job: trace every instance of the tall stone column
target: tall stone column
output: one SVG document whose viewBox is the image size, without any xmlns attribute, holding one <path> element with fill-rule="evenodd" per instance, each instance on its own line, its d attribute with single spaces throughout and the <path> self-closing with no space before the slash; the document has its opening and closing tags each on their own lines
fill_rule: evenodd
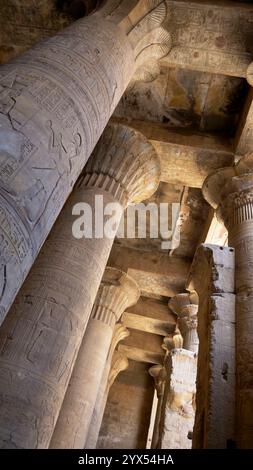
<svg viewBox="0 0 253 470">
<path fill-rule="evenodd" d="M 95 238 L 94 226 L 90 238 L 75 239 L 72 234 L 74 218 L 72 214 L 73 207 L 81 202 L 89 204 L 93 221 L 96 214 L 96 196 L 103 197 L 105 203 L 114 203 L 118 209 L 114 218 L 115 232 L 124 208 L 130 202 L 138 202 L 150 196 L 158 186 L 160 172 L 158 159 L 152 147 L 141 134 L 124 126 L 112 125 L 107 128 L 85 170 L 56 223 L 13 306 L 0 329 L 0 447 L 35 448 L 47 448 L 51 438 L 78 352 L 114 239 L 108 238 L 102 233 L 100 238 Z"/>
<path fill-rule="evenodd" d="M 88 434 L 89 428 L 99 389 L 100 384 L 108 355 L 113 334 L 115 324 L 123 313 L 125 309 L 135 304 L 138 300 L 140 295 L 140 291 L 135 281 L 125 273 L 115 268 L 106 268 L 85 334 L 63 403 L 50 445 L 51 448 L 61 448 L 65 449 L 78 448 L 84 448 Z"/>
<path fill-rule="evenodd" d="M 126 369 L 128 366 L 128 360 L 124 354 L 116 350 L 118 343 L 130 335 L 129 330 L 121 323 L 117 323 L 115 326 L 112 340 L 108 356 L 100 384 L 98 393 L 92 416 L 92 417 L 85 446 L 86 449 L 95 449 L 97 442 L 103 418 L 109 391 L 111 386 L 119 372 Z M 115 370 L 119 371 L 115 377 Z"/>
<path fill-rule="evenodd" d="M 156 449 L 158 446 L 160 434 L 160 425 L 162 409 L 163 400 L 166 375 L 165 369 L 163 365 L 154 365 L 149 370 L 149 374 L 154 378 L 155 388 L 157 396 L 157 406 L 154 425 L 151 446 L 152 449 Z"/>
<path fill-rule="evenodd" d="M 81 19 L 55 36 L 39 44 L 13 61 L 1 67 L 0 78 L 0 287 L 0 323 L 2 322 L 19 289 L 30 269 L 75 183 L 115 108 L 135 72 L 145 61 L 164 56 L 171 48 L 170 36 L 162 26 L 169 13 L 165 1 L 144 2 L 140 0 L 122 1 L 115 5 L 115 0 L 107 0 L 104 8 L 89 17 Z"/>
<path fill-rule="evenodd" d="M 187 286 L 187 290 L 197 292 L 199 300 L 198 319 L 199 352 L 198 356 L 196 398 L 196 413 L 193 434 L 193 448 L 202 449 L 224 449 L 232 446 L 234 442 L 235 401 L 235 306 L 234 283 L 234 249 L 227 247 L 206 244 L 198 246 L 191 268 Z"/>
<path fill-rule="evenodd" d="M 180 348 L 174 347 L 169 353 L 167 358 L 168 380 L 168 395 L 166 398 L 166 414 L 165 429 L 163 433 L 163 444 L 167 442 L 171 449 L 174 446 L 178 448 L 192 448 L 192 442 L 189 438 L 193 431 L 195 416 L 195 400 L 196 386 L 197 364 L 197 358 L 199 346 L 199 340 L 197 331 L 198 297 L 196 292 L 179 294 L 170 299 L 168 306 L 178 317 L 178 327 L 183 339 L 183 343 Z M 174 337 L 172 342 L 176 343 Z M 172 348 L 170 342 L 168 347 Z"/>
<path fill-rule="evenodd" d="M 198 353 L 199 340 L 197 330 L 197 324 L 198 302 L 197 295 L 193 293 L 189 294 L 187 293 L 183 293 L 175 296 L 170 300 L 169 305 L 170 309 L 178 316 L 178 326 L 181 333 L 183 337 L 183 348 L 193 352 Z"/>
<path fill-rule="evenodd" d="M 186 449 L 191 448 L 192 444 L 188 434 L 192 432 L 194 423 L 195 409 L 196 380 L 197 360 L 197 354 L 190 350 L 183 349 L 183 339 L 177 327 L 173 338 L 165 338 L 163 347 L 166 351 L 165 362 L 166 380 L 161 415 L 159 434 L 159 448 L 164 449 L 171 449 L 175 448 L 182 449 Z M 184 306 L 189 304 L 189 297 L 187 301 L 178 295 L 179 299 L 172 298 L 169 302 L 169 306 L 173 312 L 175 307 L 177 313 Z"/>
<path fill-rule="evenodd" d="M 96 437 L 95 447 L 89 447 L 90 439 L 90 435 L 88 435 L 85 447 L 86 449 L 91 448 L 100 448 L 96 446 L 99 435 L 103 419 L 109 393 L 112 386 L 119 374 L 125 370 L 129 367 L 129 360 L 125 354 L 116 350 L 113 354 L 111 362 L 111 365 L 109 373 L 106 384 L 105 395 L 104 393 L 101 409 L 101 419 L 99 422 L 99 428 L 97 428 L 97 435 L 92 437 Z M 99 389 L 98 400 L 100 396 L 100 391 Z M 91 425 L 89 431 L 92 430 Z"/>
<path fill-rule="evenodd" d="M 161 444 L 160 448 L 165 449 L 188 449 L 192 447 L 192 442 L 189 437 L 193 430 L 195 413 L 196 378 L 197 360 L 197 356 L 191 351 L 183 349 L 173 349 L 167 359 L 166 368 L 168 380 L 167 385 L 167 389 L 165 392 L 165 399 L 162 425 L 161 440 Z"/>
<path fill-rule="evenodd" d="M 218 216 L 223 220 L 228 230 L 228 245 L 235 248 L 235 281 L 236 303 L 236 373 L 237 377 L 236 398 L 236 447 L 241 448 L 252 448 L 253 444 L 253 383 L 252 379 L 253 373 L 253 154 L 244 157 L 232 168 L 222 169 L 210 175 L 205 181 L 203 188 L 203 195 L 217 212 Z"/>
<path fill-rule="evenodd" d="M 124 353 L 115 350 L 112 356 L 111 365 L 109 373 L 106 384 L 105 395 L 104 393 L 102 404 L 100 417 L 101 417 L 99 428 L 97 428 L 96 443 L 97 443 L 98 438 L 103 419 L 109 393 L 112 386 L 120 373 L 126 370 L 129 366 L 129 361 L 127 357 Z M 88 434 L 87 443 L 84 448 L 89 448 L 87 444 L 89 444 L 90 440 Z M 100 389 L 98 397 L 99 399 L 100 393 Z M 96 445 L 91 448 L 96 448 Z M 91 430 L 92 432 L 92 427 Z"/>
</svg>

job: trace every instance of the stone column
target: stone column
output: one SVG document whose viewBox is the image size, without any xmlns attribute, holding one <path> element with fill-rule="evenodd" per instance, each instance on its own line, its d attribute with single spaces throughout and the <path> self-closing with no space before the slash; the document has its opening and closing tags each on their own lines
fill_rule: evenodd
<svg viewBox="0 0 253 470">
<path fill-rule="evenodd" d="M 183 338 L 177 326 L 175 332 L 172 338 L 168 337 L 164 338 L 163 347 L 166 350 L 165 363 L 166 380 L 161 415 L 159 434 L 159 448 L 164 449 L 171 449 L 175 448 L 182 449 L 186 449 L 191 448 L 192 443 L 188 436 L 192 432 L 194 423 L 195 407 L 197 356 L 195 352 L 189 350 L 183 349 Z M 190 304 L 189 298 L 180 298 L 185 294 L 180 294 L 173 298 L 169 301 L 169 306 L 171 310 L 181 311 L 182 307 Z"/>
<path fill-rule="evenodd" d="M 253 373 L 253 154 L 244 157 L 232 168 L 220 170 L 210 175 L 205 181 L 203 188 L 204 197 L 212 206 L 223 221 L 228 230 L 228 242 L 235 250 L 235 281 L 236 303 L 236 373 L 237 377 L 236 396 L 236 447 L 241 448 L 252 448 L 253 444 L 253 383 L 252 379 Z"/>
<path fill-rule="evenodd" d="M 108 356 L 100 385 L 91 421 L 89 428 L 87 440 L 85 446 L 86 449 L 95 449 L 97 442 L 103 418 L 109 391 L 111 385 L 112 379 L 115 380 L 114 375 L 115 367 L 118 363 L 117 370 L 118 370 L 117 374 L 128 367 L 128 360 L 126 356 L 115 349 L 120 341 L 129 336 L 129 330 L 121 323 L 117 323 L 115 327 L 111 344 Z"/>
<path fill-rule="evenodd" d="M 198 352 L 199 341 L 197 331 L 197 324 L 198 302 L 197 295 L 193 293 L 189 294 L 187 293 L 183 293 L 175 296 L 170 300 L 169 305 L 170 309 L 178 316 L 178 326 L 181 333 L 183 337 L 183 348 L 187 350 L 191 351 L 197 354 Z"/>
<path fill-rule="evenodd" d="M 248 83 L 253 87 L 253 62 L 251 62 L 251 63 L 248 67 L 246 77 Z"/>
<path fill-rule="evenodd" d="M 154 425 L 151 446 L 151 448 L 154 449 L 158 448 L 159 439 L 160 435 L 160 425 L 162 409 L 163 400 L 165 383 L 166 373 L 165 369 L 163 365 L 154 365 L 149 370 L 149 374 L 154 378 L 155 388 L 157 396 L 157 406 Z"/>
<path fill-rule="evenodd" d="M 99 428 L 97 428 L 97 432 L 96 436 L 92 436 L 96 438 L 95 447 L 89 447 L 90 435 L 88 435 L 87 442 L 85 446 L 86 449 L 91 448 L 100 448 L 96 447 L 97 439 L 98 441 L 99 434 L 103 419 L 109 393 L 112 386 L 119 374 L 121 372 L 125 370 L 129 367 L 129 361 L 126 355 L 116 350 L 113 354 L 111 362 L 111 366 L 106 384 L 105 395 L 104 393 L 101 409 L 101 418 L 99 421 Z M 99 399 L 100 395 L 100 390 L 97 398 Z"/>
<path fill-rule="evenodd" d="M 13 61 L 1 67 L 0 83 L 0 286 L 5 287 L 0 290 L 0 324 L 4 318 L 43 244 L 84 166 L 135 71 L 145 60 L 158 59 L 170 50 L 170 35 L 161 27 L 168 13 L 165 1 L 145 2 L 141 0 L 115 2 L 107 0 L 104 8 L 88 17 L 81 19 L 54 37 L 40 43 Z"/>
<path fill-rule="evenodd" d="M 196 389 L 197 359 L 199 344 L 197 329 L 198 298 L 195 292 L 178 294 L 169 300 L 169 309 L 178 316 L 178 327 L 183 339 L 182 346 L 178 348 L 175 342 L 178 335 L 173 336 L 173 341 L 176 347 L 171 350 L 167 357 L 168 379 L 168 395 L 166 398 L 166 423 L 168 423 L 163 434 L 163 442 L 168 444 L 172 449 L 174 445 L 178 448 L 192 448 L 192 442 L 189 438 L 193 431 L 195 416 L 195 397 Z M 171 343 L 168 343 L 169 349 L 171 348 Z"/>
<path fill-rule="evenodd" d="M 196 414 L 193 432 L 193 448 L 203 449 L 224 449 L 232 446 L 234 442 L 235 400 L 235 306 L 234 283 L 234 249 L 205 244 L 198 247 L 191 268 L 187 286 L 188 290 L 197 292 L 199 300 L 198 319 L 199 352 L 198 356 L 196 404 Z"/>
<path fill-rule="evenodd" d="M 127 308 L 133 305 L 138 301 L 140 294 L 139 288 L 134 280 L 125 273 L 120 270 L 113 268 L 106 268 L 85 334 L 63 403 L 50 445 L 51 448 L 61 448 L 66 449 L 77 448 L 84 448 L 88 434 L 89 428 L 99 389 L 100 384 L 108 355 L 113 334 L 114 327 L 116 322 Z"/>
<path fill-rule="evenodd" d="M 194 352 L 183 349 L 173 348 L 168 354 L 165 362 L 166 374 L 166 382 L 160 422 L 160 431 L 159 448 L 164 449 L 188 449 L 192 447 L 192 442 L 189 438 L 189 433 L 192 433 L 194 423 L 195 409 L 196 379 L 197 357 Z"/>
<path fill-rule="evenodd" d="M 91 216 L 95 219 L 96 196 L 103 197 L 105 203 L 115 203 L 118 209 L 114 220 L 115 232 L 124 208 L 130 202 L 138 202 L 150 196 L 158 186 L 159 178 L 159 161 L 152 147 L 140 134 L 124 126 L 112 125 L 107 128 L 86 168 L 42 249 L 35 264 L 6 319 L 0 329 L 0 413 L 1 417 L 0 438 L 0 447 L 47 448 L 51 438 L 88 320 L 93 305 L 114 239 L 108 238 L 102 233 L 100 238 L 94 238 L 94 226 L 90 238 L 75 239 L 72 234 L 72 227 L 75 220 L 71 212 L 76 203 L 85 202 L 91 207 Z M 4 291 L 4 283 L 0 288 Z"/>
</svg>

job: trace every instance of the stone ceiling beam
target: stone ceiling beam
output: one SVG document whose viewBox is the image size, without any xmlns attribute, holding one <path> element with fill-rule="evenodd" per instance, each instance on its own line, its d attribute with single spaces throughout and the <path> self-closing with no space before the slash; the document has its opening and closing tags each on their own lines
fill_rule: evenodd
<svg viewBox="0 0 253 470">
<path fill-rule="evenodd" d="M 159 253 L 145 252 L 120 246 L 116 244 L 113 247 L 108 263 L 108 266 L 124 270 L 137 282 L 143 296 L 154 298 L 171 297 L 183 291 L 190 267 L 190 261 L 179 257 L 168 257 L 168 253 Z"/>
<path fill-rule="evenodd" d="M 134 329 L 159 335 L 163 336 L 167 336 L 169 334 L 173 333 L 175 329 L 175 322 L 163 321 L 159 319 L 150 318 L 149 316 L 139 315 L 129 312 L 125 312 L 122 316 L 122 323 L 128 328 Z"/>
<path fill-rule="evenodd" d="M 129 328 L 130 335 L 127 337 L 120 343 L 118 348 L 119 352 L 124 353 L 127 357 L 129 359 L 141 362 L 145 362 L 153 364 L 162 364 L 165 353 L 163 346 L 163 342 L 164 336 Z M 172 337 L 172 334 L 167 334 L 166 338 Z"/>
<path fill-rule="evenodd" d="M 144 297 L 140 297 L 139 301 L 132 307 L 128 311 L 137 315 L 141 315 L 146 316 L 148 311 L 148 317 L 151 318 L 163 321 L 168 321 L 174 324 L 176 323 L 176 317 L 168 308 L 167 298 L 164 303 L 156 300 Z"/>
<path fill-rule="evenodd" d="M 152 144 L 156 151 L 160 159 L 161 165 L 161 181 L 174 184 L 197 188 L 201 188 L 206 177 L 212 172 L 224 166 L 231 166 L 234 161 L 234 156 L 231 141 L 215 135 L 198 133 L 194 134 L 185 129 L 179 130 L 169 129 L 167 124 L 144 121 L 113 118 L 113 122 L 117 121 L 130 126 L 141 132 Z"/>
<path fill-rule="evenodd" d="M 232 76 L 241 77 L 246 77 L 246 73 L 252 57 L 250 48 L 252 40 L 253 6 L 235 2 L 215 2 L 186 1 L 168 1 L 167 3 L 170 13 L 169 31 L 172 37 L 172 49 L 161 61 L 169 67 L 176 67 Z"/>
<path fill-rule="evenodd" d="M 155 364 L 159 364 L 163 363 L 164 358 L 164 354 L 145 350 L 135 347 L 123 345 L 119 345 L 118 349 L 120 353 L 124 353 L 128 359 L 140 362 Z"/>
</svg>

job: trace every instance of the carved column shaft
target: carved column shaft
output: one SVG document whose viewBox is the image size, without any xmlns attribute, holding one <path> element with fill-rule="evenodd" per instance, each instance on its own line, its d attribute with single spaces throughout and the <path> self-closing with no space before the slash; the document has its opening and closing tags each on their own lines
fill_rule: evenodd
<svg viewBox="0 0 253 470">
<path fill-rule="evenodd" d="M 236 444 L 238 448 L 252 448 L 253 444 L 253 385 L 252 381 L 253 371 L 253 178 L 252 181 L 252 195 L 241 193 L 235 201 L 234 214 L 235 226 L 233 223 L 233 228 L 228 228 L 229 238 L 229 245 L 235 247 L 235 277 L 236 299 L 236 335 L 237 367 L 237 406 L 236 429 L 237 433 Z"/>
<path fill-rule="evenodd" d="M 174 334 L 172 341 L 164 340 L 164 347 L 167 351 L 165 365 L 166 363 L 167 379 L 166 392 L 164 396 L 163 411 L 163 418 L 161 421 L 160 432 L 161 448 L 191 448 L 192 444 L 187 435 L 193 430 L 195 415 L 195 403 L 197 364 L 197 358 L 199 343 L 197 328 L 198 299 L 196 293 L 182 293 L 171 298 L 168 305 L 172 312 L 178 316 L 178 326 Z"/>
<path fill-rule="evenodd" d="M 111 248 L 113 241 L 105 238 L 76 240 L 72 235 L 72 206 L 81 200 L 89 204 L 94 212 L 95 203 L 94 195 L 104 195 L 107 202 L 116 202 L 113 197 L 101 190 L 81 188 L 73 193 L 63 210 L 5 320 L 0 329 L 0 411 L 1 417 L 0 445 L 4 447 L 46 448 L 49 443 L 88 320 Z M 11 374 L 11 381 L 5 379 Z"/>
<path fill-rule="evenodd" d="M 96 402 L 95 404 L 91 421 L 89 428 L 87 440 L 85 446 L 86 449 L 95 449 L 97 442 L 102 422 L 108 396 L 111 380 L 109 380 L 110 372 L 112 368 L 115 370 L 114 365 L 116 361 L 116 356 L 118 357 L 121 365 L 118 369 L 118 373 L 128 367 L 128 361 L 124 354 L 114 351 L 120 341 L 129 336 L 129 331 L 121 323 L 117 323 L 115 327 L 111 344 L 108 356 L 100 384 Z M 115 356 L 116 352 L 118 354 Z"/>
<path fill-rule="evenodd" d="M 125 309 L 135 304 L 138 300 L 140 293 L 138 286 L 127 274 L 119 270 L 112 268 L 106 268 L 96 299 L 92 312 L 71 378 L 54 432 L 50 446 L 52 448 L 84 448 L 103 373 L 108 355 L 113 334 L 113 330 L 116 322 L 123 313 Z"/>
<path fill-rule="evenodd" d="M 159 433 L 157 437 L 157 447 L 162 448 L 190 448 L 190 442 L 187 437 L 188 432 L 193 425 L 194 415 L 192 407 L 194 403 L 195 389 L 195 383 L 194 374 L 196 366 L 196 356 L 193 352 L 182 349 L 183 345 L 183 338 L 177 326 L 172 337 L 165 337 L 163 343 L 163 348 L 166 352 L 163 373 L 164 382 L 163 387 L 163 397 L 161 407 L 159 429 Z M 172 305 L 177 311 L 183 300 L 187 300 L 187 305 L 189 301 L 188 297 L 180 297 L 180 295 L 171 299 Z M 187 296 L 187 294 L 181 294 L 181 296 Z"/>
<path fill-rule="evenodd" d="M 165 1 L 122 0 L 116 4 L 114 0 L 107 0 L 103 8 L 89 17 L 80 19 L 54 37 L 36 45 L 26 53 L 1 68 L 0 82 L 0 285 L 5 285 L 0 291 L 0 324 L 4 318 L 74 185 L 136 69 L 151 60 L 157 60 L 167 54 L 171 46 L 170 35 L 162 26 L 168 15 L 168 9 Z"/>
<path fill-rule="evenodd" d="M 234 250 L 231 248 L 207 245 L 200 245 L 195 255 L 190 272 L 187 288 L 188 290 L 197 292 L 199 300 L 198 317 L 198 328 L 199 346 L 196 394 L 196 414 L 193 435 L 193 448 L 204 449 L 223 449 L 231 446 L 235 438 L 235 314 L 234 275 Z"/>
<path fill-rule="evenodd" d="M 183 349 L 172 349 L 167 355 L 165 363 L 166 369 L 166 383 L 162 408 L 160 424 L 160 438 L 159 447 L 162 449 L 186 449 L 191 448 L 191 441 L 188 437 L 189 433 L 193 430 L 195 411 L 195 399 L 196 387 L 195 383 L 196 379 L 197 355 L 191 351 Z"/>
<path fill-rule="evenodd" d="M 253 178 L 251 178 L 251 190 L 242 191 L 234 201 L 233 228 L 228 228 L 229 238 L 229 245 L 235 247 L 235 277 L 236 299 L 236 335 L 237 367 L 237 399 L 236 404 L 237 408 L 236 425 L 237 436 L 236 441 L 237 448 L 252 448 L 253 444 L 253 383 L 252 379 L 253 375 Z M 244 184 L 240 185 L 240 189 L 243 189 Z M 249 181 L 245 181 L 248 187 Z"/>
<path fill-rule="evenodd" d="M 105 204 L 109 202 L 117 203 L 118 211 L 114 223 L 116 231 L 124 206 L 129 202 L 139 201 L 155 191 L 159 180 L 159 162 L 152 148 L 140 134 L 124 126 L 109 126 L 103 136 L 76 187 L 64 208 L 44 246 L 33 268 L 0 330 L 0 413 L 2 417 L 0 437 L 2 447 L 41 448 L 48 447 L 62 403 L 91 311 L 113 242 L 113 238 L 93 238 L 84 238 L 76 239 L 72 234 L 73 217 L 72 210 L 76 203 L 84 202 L 89 204 L 94 221 L 95 216 L 95 196 L 104 197 Z M 11 376 L 11 381 L 7 380 Z"/>
<path fill-rule="evenodd" d="M 119 374 L 121 372 L 127 369 L 129 365 L 129 361 L 125 354 L 120 352 L 116 350 L 113 354 L 110 368 L 108 371 L 107 380 L 105 383 L 105 387 L 103 387 L 104 381 L 102 379 L 101 384 L 101 392 L 104 392 L 102 397 L 99 388 L 99 393 L 97 398 L 96 407 L 100 414 L 100 417 L 97 423 L 95 434 L 91 434 L 95 429 L 92 427 L 92 421 L 90 426 L 88 436 L 85 447 L 86 449 L 91 448 L 96 448 L 97 441 L 102 423 L 105 410 L 109 393 L 112 386 Z M 91 444 L 93 438 L 94 445 L 90 448 L 90 442 Z"/>
<path fill-rule="evenodd" d="M 96 14 L 78 21 L 54 37 L 39 44 L 12 62 L 1 67 L 0 84 L 0 187 L 0 284 L 5 281 L 5 288 L 0 293 L 0 321 L 2 322 L 7 312 L 76 181 L 124 91 L 130 79 L 135 66 L 132 48 L 126 36 L 118 26 Z"/>
<path fill-rule="evenodd" d="M 252 381 L 253 365 L 253 268 L 253 155 L 248 155 L 240 160 L 234 168 L 223 169 L 209 176 L 204 183 L 203 192 L 206 199 L 218 212 L 218 216 L 222 218 L 228 230 L 229 238 L 229 245 L 235 247 L 235 280 L 236 302 L 236 343 L 237 393 L 236 404 L 237 408 L 236 419 L 236 429 L 237 433 L 236 444 L 238 448 L 253 448 L 253 385 Z"/>
<path fill-rule="evenodd" d="M 163 400 L 166 375 L 165 368 L 161 365 L 154 365 L 149 370 L 149 374 L 154 378 L 156 394 L 157 394 L 157 406 L 154 425 L 151 446 L 152 449 L 156 449 L 158 446 L 160 435 L 160 425 L 162 409 Z"/>
</svg>

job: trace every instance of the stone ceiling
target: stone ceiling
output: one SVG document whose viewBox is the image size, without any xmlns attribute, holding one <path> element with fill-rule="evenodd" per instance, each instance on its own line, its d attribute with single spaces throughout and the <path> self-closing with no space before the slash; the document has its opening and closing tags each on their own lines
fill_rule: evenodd
<svg viewBox="0 0 253 470">
<path fill-rule="evenodd" d="M 183 69 L 170 68 L 163 66 L 159 76 L 151 84 L 140 81 L 134 83 L 125 94 L 115 113 L 117 116 L 165 123 L 168 127 L 183 128 L 206 132 L 216 132 L 231 136 L 235 134 L 242 106 L 247 94 L 247 86 L 244 79 Z"/>
</svg>

